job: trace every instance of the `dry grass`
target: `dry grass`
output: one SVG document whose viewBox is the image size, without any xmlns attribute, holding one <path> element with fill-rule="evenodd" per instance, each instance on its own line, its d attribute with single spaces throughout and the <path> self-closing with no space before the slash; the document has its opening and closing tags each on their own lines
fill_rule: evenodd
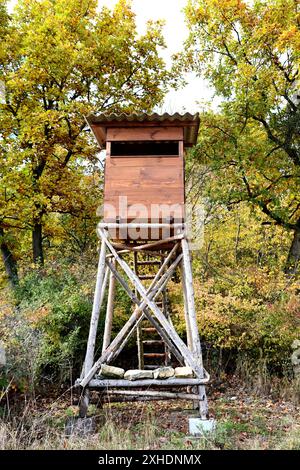
<svg viewBox="0 0 300 470">
<path fill-rule="evenodd" d="M 73 420 L 77 412 L 77 407 L 70 405 L 70 397 L 66 394 L 56 400 L 40 399 L 30 401 L 16 412 L 12 409 L 0 421 L 0 449 L 87 449 L 108 450 L 117 449 L 121 450 L 132 449 L 271 449 L 300 449 L 300 411 L 290 399 L 273 399 L 269 396 L 246 392 L 239 384 L 228 384 L 222 392 L 212 391 L 209 398 L 211 411 L 218 423 L 216 435 L 198 439 L 188 437 L 188 417 L 195 413 L 191 408 L 191 404 L 186 402 L 162 402 L 106 405 L 102 411 L 93 404 L 90 408 L 90 413 L 96 424 L 95 433 L 84 436 L 74 435 L 67 437 L 65 431 L 66 422 Z"/>
</svg>

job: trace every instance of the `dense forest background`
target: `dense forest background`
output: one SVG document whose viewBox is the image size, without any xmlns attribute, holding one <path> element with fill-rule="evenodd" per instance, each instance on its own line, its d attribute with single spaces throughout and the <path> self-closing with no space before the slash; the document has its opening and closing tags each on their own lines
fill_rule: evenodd
<svg viewBox="0 0 300 470">
<path fill-rule="evenodd" d="M 96 8 L 98 2 L 87 0 L 19 0 L 13 14 L 7 14 L 7 2 L 0 0 L 0 69 L 1 91 L 0 116 L 0 242 L 2 257 L 0 276 L 0 325 L 1 347 L 6 352 L 6 366 L 1 368 L 0 388 L 31 395 L 37 387 L 72 383 L 82 365 L 92 305 L 97 255 L 97 209 L 102 199 L 103 170 L 93 137 L 88 131 L 84 117 L 91 112 L 149 112 L 162 103 L 168 89 L 181 86 L 185 71 L 193 71 L 208 80 L 220 103 L 217 107 L 207 103 L 198 107 L 201 121 L 198 144 L 186 157 L 188 198 L 191 205 L 204 204 L 206 212 L 203 247 L 193 255 L 198 321 L 208 367 L 219 380 L 230 374 L 237 373 L 250 383 L 258 379 L 267 387 L 266 377 L 275 376 L 292 382 L 294 374 L 291 359 L 293 341 L 300 338 L 300 284 L 299 271 L 300 249 L 300 99 L 299 76 L 300 48 L 300 13 L 298 0 L 258 0 L 251 2 L 240 0 L 190 0 L 184 12 L 190 33 L 183 50 L 174 57 L 172 70 L 168 70 L 160 56 L 164 44 L 161 23 L 150 22 L 146 34 L 137 38 L 135 20 L 129 1 L 120 0 L 114 10 Z M 183 308 L 178 284 L 173 283 L 170 294 L 174 321 L 183 338 Z M 132 308 L 122 289 L 118 288 L 114 332 L 118 331 Z"/>
</svg>

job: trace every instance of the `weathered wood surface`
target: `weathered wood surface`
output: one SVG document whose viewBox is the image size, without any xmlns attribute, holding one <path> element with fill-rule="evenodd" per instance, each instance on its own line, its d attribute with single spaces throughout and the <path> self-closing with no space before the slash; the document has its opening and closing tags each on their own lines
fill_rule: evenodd
<svg viewBox="0 0 300 470">
<path fill-rule="evenodd" d="M 170 324 L 161 311 L 152 300 L 148 298 L 148 294 L 138 278 L 129 267 L 125 261 L 120 257 L 109 241 L 105 232 L 101 229 L 99 229 L 100 234 L 102 239 L 106 244 L 109 249 L 114 256 L 116 260 L 130 280 L 136 288 L 140 296 L 145 302 L 147 306 L 153 313 L 157 320 L 165 331 L 170 340 L 176 347 L 189 365 L 199 377 L 203 375 L 203 368 L 200 368 L 193 355 L 189 350 L 186 345 L 181 339 L 175 329 Z M 104 362 L 101 357 L 94 365 L 81 382 L 81 386 L 86 386 L 97 371 L 102 362 Z M 142 313 L 139 313 L 134 319 L 132 326 Z M 129 329 L 126 334 L 131 330 Z"/>
<path fill-rule="evenodd" d="M 142 334 L 141 326 L 141 322 L 139 320 L 136 325 L 136 341 L 137 345 L 138 365 L 138 369 L 142 370 L 143 368 L 144 370 L 144 348 Z M 138 252 L 134 252 L 133 254 L 134 260 L 134 266 L 135 274 L 139 276 Z M 138 299 L 138 297 L 137 292 L 135 288 L 135 294 Z M 128 336 L 128 340 L 130 337 L 130 332 Z"/>
<path fill-rule="evenodd" d="M 183 398 L 172 397 L 146 396 L 139 395 L 135 396 L 134 395 L 128 396 L 108 394 L 104 395 L 101 395 L 101 404 L 103 403 L 107 404 L 116 403 L 124 403 L 141 402 L 164 401 L 174 400 L 178 400 L 182 399 L 183 401 Z M 99 404 L 99 400 L 94 400 L 90 402 L 92 403 Z"/>
<path fill-rule="evenodd" d="M 108 390 L 106 393 L 107 396 L 113 396 L 117 395 L 126 396 L 132 396 L 136 397 L 140 396 L 151 397 L 157 397 L 171 399 L 180 399 L 193 400 L 197 399 L 197 395 L 195 394 L 179 392 L 171 392 L 159 390 L 141 390 L 143 391 L 137 390 Z"/>
<path fill-rule="evenodd" d="M 90 380 L 98 370 L 101 364 L 110 360 L 117 348 L 122 341 L 128 334 L 136 322 L 141 316 L 146 305 L 143 301 L 133 313 L 107 349 L 101 356 L 88 373 L 85 373 L 84 379 L 82 379 L 81 384 L 83 387 L 87 385 Z M 178 245 L 175 245 L 160 269 L 148 290 L 149 293 L 153 291 L 153 295 L 161 289 L 163 288 L 164 284 L 168 279 L 168 274 L 166 273 L 160 278 L 161 274 L 176 251 Z M 139 305 L 140 301 L 135 296 L 133 292 L 128 288 L 127 284 L 109 261 L 107 259 L 106 262 L 115 276 L 128 293 L 133 302 Z M 171 341 L 168 337 L 168 335 L 163 332 L 164 338 L 170 345 L 170 349 L 172 345 Z M 181 357 L 173 346 L 172 350 L 178 359 Z M 172 271 L 172 267 L 170 267 L 168 271 Z M 177 259 L 178 264 L 181 258 Z M 127 268 L 132 272 L 129 267 Z M 151 318 L 149 314 L 149 319 Z"/>
<path fill-rule="evenodd" d="M 114 302 L 115 290 L 115 277 L 111 270 L 110 272 L 109 283 L 109 287 L 107 303 L 106 314 L 105 324 L 103 338 L 102 349 L 102 353 L 106 350 L 110 343 L 111 339 L 111 335 L 113 319 Z M 115 261 L 113 259 L 113 265 L 115 265 Z"/>
<path fill-rule="evenodd" d="M 173 378 L 169 379 L 164 379 L 160 380 L 156 379 L 147 379 L 131 381 L 122 379 L 123 380 L 93 379 L 89 382 L 89 388 L 106 388 L 108 389 L 114 387 L 118 388 L 127 387 L 131 388 L 138 387 L 166 386 L 190 386 L 204 384 L 208 382 L 207 378 L 199 379 L 201 378 L 185 379 L 180 379 Z M 195 399 L 196 394 L 193 398 Z"/>
<path fill-rule="evenodd" d="M 95 292 L 94 296 L 93 307 L 91 317 L 89 334 L 84 368 L 85 374 L 90 370 L 93 364 L 94 360 L 94 354 L 97 332 L 98 325 L 101 306 L 103 300 L 105 287 L 105 274 L 106 246 L 104 242 L 102 241 L 100 252 L 97 275 Z M 107 270 L 106 279 L 107 279 L 108 272 Z"/>
<path fill-rule="evenodd" d="M 182 289 L 184 305 L 184 312 L 186 329 L 187 341 L 188 348 L 192 351 L 193 351 L 193 343 L 191 329 L 189 314 L 188 305 L 188 299 L 185 282 L 185 275 L 184 270 L 183 261 L 181 261 L 180 266 L 181 275 Z"/>
<path fill-rule="evenodd" d="M 90 324 L 89 334 L 85 359 L 82 371 L 83 377 L 90 370 L 94 362 L 94 356 L 97 333 L 100 311 L 104 296 L 108 275 L 108 270 L 105 265 L 106 255 L 106 244 L 102 241 L 99 258 L 94 298 Z M 85 389 L 80 398 L 79 414 L 82 418 L 86 416 L 89 403 L 89 390 Z"/>
<path fill-rule="evenodd" d="M 188 322 L 191 332 L 192 350 L 201 371 L 199 377 L 204 377 L 204 372 L 202 354 L 199 332 L 196 314 L 194 297 L 193 280 L 191 262 L 188 242 L 186 238 L 183 238 L 181 242 L 183 257 L 183 280 L 185 287 L 187 299 L 188 317 Z M 199 393 L 200 397 L 199 404 L 199 409 L 201 418 L 206 420 L 208 413 L 208 407 L 205 386 L 199 386 Z"/>
</svg>

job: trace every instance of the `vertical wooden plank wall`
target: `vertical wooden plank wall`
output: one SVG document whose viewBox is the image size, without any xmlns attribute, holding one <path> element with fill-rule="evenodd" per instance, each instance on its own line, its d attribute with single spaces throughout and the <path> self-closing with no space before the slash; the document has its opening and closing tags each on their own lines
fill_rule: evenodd
<svg viewBox="0 0 300 470">
<path fill-rule="evenodd" d="M 139 215 L 145 222 L 145 216 L 150 213 L 151 204 L 178 204 L 183 207 L 184 203 L 184 187 L 183 128 L 171 127 L 155 128 L 119 128 L 107 130 L 107 151 L 105 171 L 104 202 L 117 208 L 119 204 L 119 196 L 127 196 L 129 208 L 135 204 L 143 204 L 147 210 L 146 214 L 132 214 L 132 219 Z M 119 141 L 164 141 L 179 141 L 179 156 L 111 156 L 111 142 Z M 104 221 L 113 221 L 115 215 L 113 211 L 105 210 Z"/>
</svg>

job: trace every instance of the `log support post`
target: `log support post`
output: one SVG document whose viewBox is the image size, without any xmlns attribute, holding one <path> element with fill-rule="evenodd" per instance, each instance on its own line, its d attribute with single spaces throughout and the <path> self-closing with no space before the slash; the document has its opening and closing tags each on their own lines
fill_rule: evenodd
<svg viewBox="0 0 300 470">
<path fill-rule="evenodd" d="M 188 342 L 190 342 L 190 347 L 196 359 L 201 371 L 200 378 L 204 377 L 202 354 L 199 332 L 196 315 L 194 295 L 193 280 L 191 262 L 189 248 L 187 239 L 183 238 L 181 242 L 183 257 L 182 269 L 183 277 L 182 281 L 185 300 L 185 309 L 187 308 L 186 318 Z M 208 415 L 208 407 L 205 387 L 201 384 L 199 387 L 199 410 L 201 419 L 207 419 Z"/>
<path fill-rule="evenodd" d="M 97 334 L 101 306 L 103 301 L 108 274 L 108 269 L 106 269 L 105 261 L 106 257 L 106 243 L 102 240 L 100 251 L 97 273 L 96 284 L 90 326 L 88 341 L 83 371 L 85 376 L 92 367 L 94 362 L 94 356 Z M 81 418 L 86 417 L 89 403 L 89 392 L 88 388 L 84 388 L 80 397 L 79 412 Z"/>
<path fill-rule="evenodd" d="M 111 341 L 111 336 L 113 317 L 114 304 L 115 290 L 115 284 L 116 282 L 115 277 L 112 271 L 110 271 L 109 280 L 109 286 L 107 303 L 106 314 L 104 333 L 103 335 L 102 354 L 107 349 Z M 115 262 L 113 259 L 112 263 L 115 268 Z M 109 270 L 108 266 L 107 269 Z"/>
</svg>

